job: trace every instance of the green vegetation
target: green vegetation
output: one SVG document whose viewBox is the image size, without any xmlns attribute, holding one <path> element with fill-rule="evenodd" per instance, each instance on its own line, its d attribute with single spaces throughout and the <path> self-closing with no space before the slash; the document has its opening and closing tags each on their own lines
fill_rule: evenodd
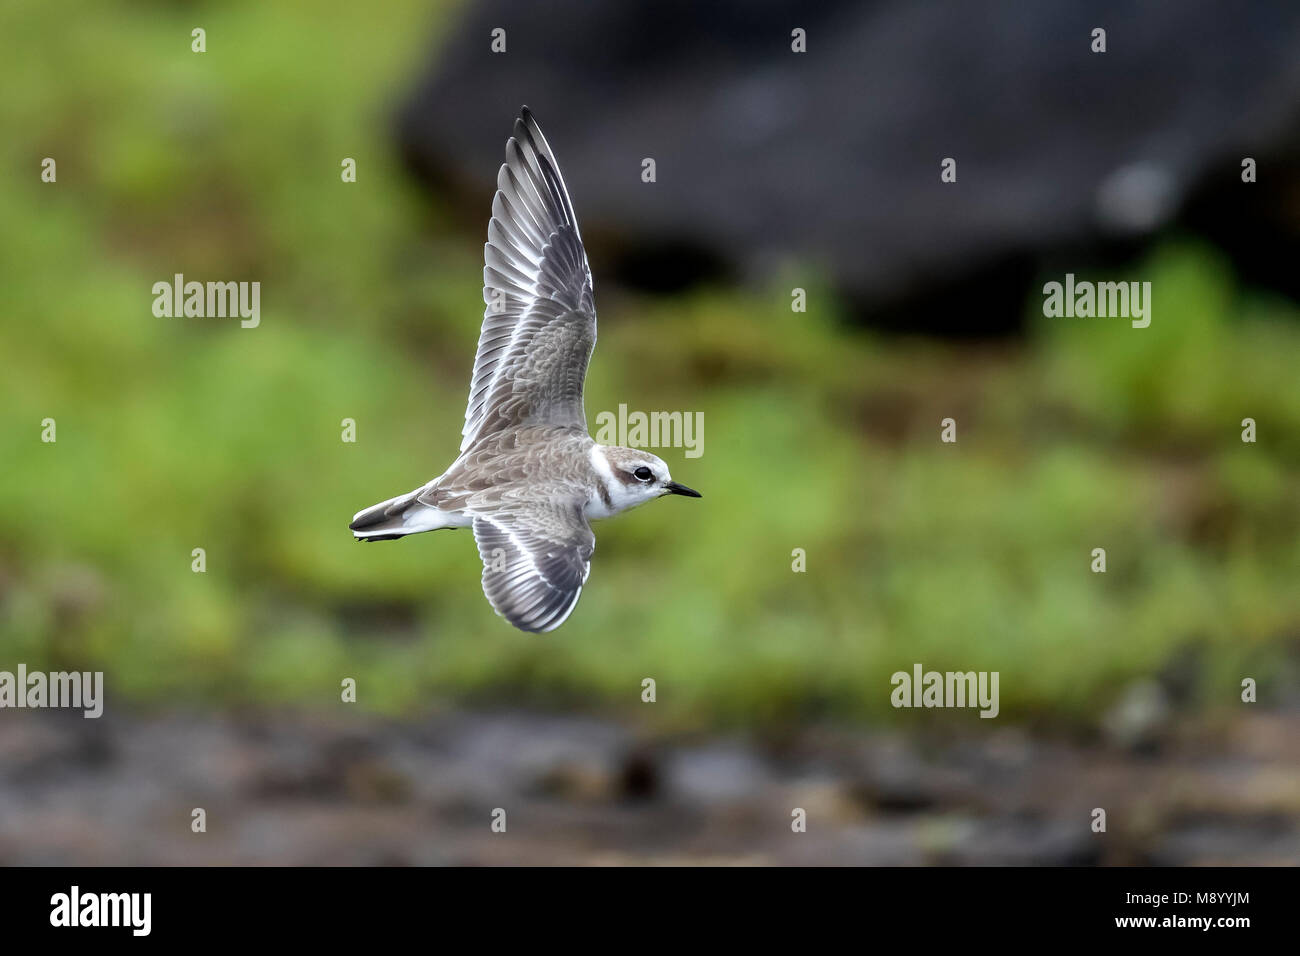
<svg viewBox="0 0 1300 956">
<path fill-rule="evenodd" d="M 111 694 L 137 702 L 333 706 L 342 675 L 358 678 L 362 705 L 399 714 L 457 697 L 644 712 L 640 679 L 658 679 L 656 714 L 684 725 L 823 714 L 888 719 L 889 674 L 901 668 L 1000 670 L 1003 715 L 1089 724 L 1124 683 L 1190 659 L 1201 698 L 1229 707 L 1246 673 L 1266 691 L 1290 671 L 1300 626 L 1300 390 L 1297 310 L 1241 288 L 1213 250 L 1186 241 L 1162 246 L 1132 277 L 1153 280 L 1155 320 L 1143 331 L 1116 319 L 1036 319 L 1026 344 L 993 348 L 881 339 L 852 329 L 810 275 L 788 275 L 767 290 L 706 289 L 672 301 L 597 292 L 603 327 L 588 387 L 588 419 L 601 409 L 688 409 L 705 413 L 703 458 L 663 451 L 677 478 L 705 492 L 702 502 L 668 499 L 599 526 L 596 561 L 577 613 L 553 635 L 522 635 L 494 616 L 481 594 L 474 541 L 463 531 L 360 546 L 345 528 L 354 510 L 427 481 L 454 457 L 481 309 L 481 245 L 409 182 L 390 149 L 389 110 L 434 30 L 424 4 L 356 5 L 87 6 L 54 31 L 47 6 L 26 0 L 0 12 L 6 92 L 0 104 L 5 299 L 0 337 L 0 666 L 103 668 Z M 234 319 L 156 319 L 150 287 L 180 271 L 190 278 L 261 280 L 262 326 L 244 331 Z M 791 314 L 788 289 L 809 286 L 809 313 Z M 38 182 L 42 157 L 58 159 L 57 185 Z M 191 26 L 208 29 L 208 53 L 189 52 Z M 958 419 L 958 444 L 939 443 L 939 421 Z M 339 182 L 342 157 L 358 159 L 358 184 Z M 1107 548 L 1109 572 L 1088 573 L 1093 547 Z M 1258 421 L 1259 443 L 1242 444 L 1239 422 Z M 807 549 L 808 573 L 791 573 L 791 549 Z M 340 442 L 340 421 L 357 420 L 358 443 Z M 57 419 L 57 444 L 39 442 L 45 417 Z M 194 547 L 207 549 L 207 573 L 190 572 Z"/>
</svg>

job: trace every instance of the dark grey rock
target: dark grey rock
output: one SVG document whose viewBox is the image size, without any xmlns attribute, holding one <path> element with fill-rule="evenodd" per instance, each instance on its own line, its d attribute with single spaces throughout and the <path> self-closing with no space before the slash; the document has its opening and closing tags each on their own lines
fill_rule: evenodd
<svg viewBox="0 0 1300 956">
<path fill-rule="evenodd" d="M 770 0 L 632 0 L 616 3 L 564 0 L 538 5 L 491 0 L 466 6 L 463 18 L 428 56 L 430 67 L 400 111 L 399 139 L 410 164 L 464 208 L 466 227 L 482 230 L 505 137 L 521 103 L 535 110 L 563 165 L 598 275 L 667 290 L 713 274 L 762 279 L 787 262 L 822 270 L 871 322 L 909 329 L 977 335 L 1016 328 L 1040 275 L 1130 255 L 1161 229 L 1192 228 L 1210 236 L 1233 256 L 1247 276 L 1300 297 L 1300 272 L 1294 269 L 1300 217 L 1284 197 L 1300 186 L 1300 3 L 1215 0 L 1057 4 L 1002 0 L 975 3 L 829 2 L 810 6 Z M 1241 184 L 1238 163 L 1247 154 L 1258 159 L 1260 182 Z M 940 161 L 957 158 L 957 184 L 940 183 Z M 1107 29 L 1107 53 L 1091 53 L 1091 29 Z M 806 29 L 808 53 L 791 53 L 790 32 Z M 640 182 L 642 158 L 656 159 L 657 183 Z M 507 53 L 490 52 L 490 31 L 506 29 Z"/>
</svg>

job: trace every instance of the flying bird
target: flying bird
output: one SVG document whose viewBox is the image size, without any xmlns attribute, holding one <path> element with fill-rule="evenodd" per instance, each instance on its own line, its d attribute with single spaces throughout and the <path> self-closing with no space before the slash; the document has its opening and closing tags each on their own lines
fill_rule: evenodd
<svg viewBox="0 0 1300 956">
<path fill-rule="evenodd" d="M 562 624 L 574 610 L 589 574 L 595 539 L 588 520 L 608 517 L 667 494 L 702 497 L 698 492 L 674 481 L 665 462 L 644 450 L 597 444 L 587 433 L 582 387 L 597 335 L 592 280 L 576 217 L 556 159 L 531 112 L 525 106 L 506 145 L 506 160 L 499 172 L 485 250 L 484 285 L 485 313 L 473 370 L 459 456 L 443 474 L 410 493 L 381 502 L 356 514 L 349 527 L 357 540 L 381 541 L 444 528 L 472 528 L 483 565 L 482 589 L 495 611 L 520 630 L 547 633 Z"/>
</svg>

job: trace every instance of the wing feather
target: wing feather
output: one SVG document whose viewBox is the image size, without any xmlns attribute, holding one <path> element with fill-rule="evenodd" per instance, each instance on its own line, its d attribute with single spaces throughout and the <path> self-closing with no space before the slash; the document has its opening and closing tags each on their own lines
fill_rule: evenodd
<svg viewBox="0 0 1300 956">
<path fill-rule="evenodd" d="M 515 510 L 475 515 L 472 527 L 484 567 L 482 581 L 484 593 L 495 610 L 517 628 L 531 632 L 545 632 L 557 628 L 573 611 L 589 574 L 595 539 L 578 502 L 560 504 L 530 503 Z"/>
<path fill-rule="evenodd" d="M 485 249 L 484 282 L 485 315 L 475 361 L 463 431 L 462 453 L 486 434 L 510 426 L 536 422 L 586 428 L 582 386 L 597 333 L 590 271 L 575 215 L 556 160 L 531 113 L 525 107 L 506 146 L 506 163 L 501 167 Z"/>
</svg>

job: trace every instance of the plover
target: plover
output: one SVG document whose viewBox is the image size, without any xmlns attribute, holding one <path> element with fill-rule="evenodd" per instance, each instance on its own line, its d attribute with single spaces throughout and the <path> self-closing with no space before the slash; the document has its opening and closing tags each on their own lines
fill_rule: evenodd
<svg viewBox="0 0 1300 956">
<path fill-rule="evenodd" d="M 485 248 L 484 299 L 487 304 L 473 370 L 459 456 L 443 474 L 415 490 L 360 511 L 349 525 L 357 540 L 380 541 L 443 528 L 472 527 L 483 565 L 482 588 L 495 611 L 520 630 L 543 633 L 557 628 L 572 612 L 588 577 L 595 541 L 588 519 L 605 518 L 667 494 L 701 497 L 699 493 L 672 480 L 666 462 L 644 450 L 597 444 L 587 433 L 582 386 L 597 334 L 591 275 L 572 204 L 553 154 L 530 111 L 525 106 L 506 145 L 506 161 L 499 171 Z"/>
</svg>

